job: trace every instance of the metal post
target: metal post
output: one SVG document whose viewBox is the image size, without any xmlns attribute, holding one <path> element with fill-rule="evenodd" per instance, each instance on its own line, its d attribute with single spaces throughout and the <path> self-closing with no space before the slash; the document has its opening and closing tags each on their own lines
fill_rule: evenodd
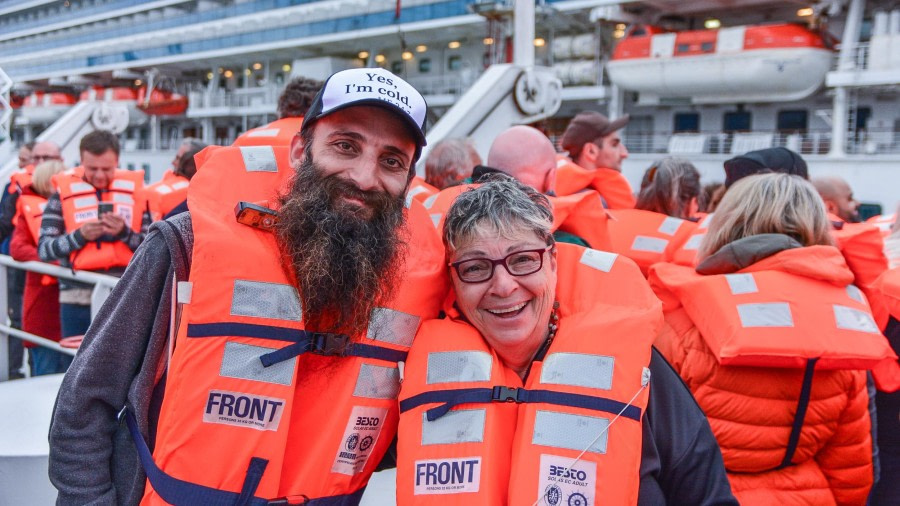
<svg viewBox="0 0 900 506">
<path fill-rule="evenodd" d="M 843 157 L 845 154 L 848 120 L 848 91 L 846 87 L 836 87 L 833 102 L 831 147 L 829 151 L 829 156 L 834 157 Z"/>
<path fill-rule="evenodd" d="M 838 71 L 853 70 L 856 66 L 856 54 L 858 47 L 860 31 L 865 4 L 865 0 L 851 0 L 844 28 L 843 36 L 841 40 L 841 50 L 839 56 Z"/>
<path fill-rule="evenodd" d="M 5 333 L 0 333 L 0 382 L 9 380 L 9 334 Z M 0 312 L 0 318 L 9 325 L 8 319 L 7 279 L 7 268 L 0 266 Z"/>
<path fill-rule="evenodd" d="M 515 0 L 514 13 L 514 28 L 513 63 L 521 67 L 533 67 L 535 59 L 534 51 L 535 17 L 535 0 Z"/>
</svg>

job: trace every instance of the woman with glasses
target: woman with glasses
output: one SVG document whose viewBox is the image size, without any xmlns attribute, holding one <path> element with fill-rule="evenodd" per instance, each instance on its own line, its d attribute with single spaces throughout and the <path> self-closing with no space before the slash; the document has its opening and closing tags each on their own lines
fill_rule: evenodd
<svg viewBox="0 0 900 506">
<path fill-rule="evenodd" d="M 616 255 L 568 244 L 554 244 L 551 233 L 552 214 L 546 197 L 506 176 L 499 176 L 459 196 L 445 217 L 443 236 L 453 288 L 444 309 L 447 318 L 423 322 L 402 373 L 397 490 L 398 504 L 622 504 L 734 504 L 718 450 L 706 420 L 678 378 L 650 346 L 661 325 L 661 308 L 633 262 Z"/>
</svg>

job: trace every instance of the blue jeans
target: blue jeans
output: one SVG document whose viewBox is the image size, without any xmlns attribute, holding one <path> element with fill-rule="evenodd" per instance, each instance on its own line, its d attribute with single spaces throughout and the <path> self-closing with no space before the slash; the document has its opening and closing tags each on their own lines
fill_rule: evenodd
<svg viewBox="0 0 900 506">
<path fill-rule="evenodd" d="M 73 359 L 72 356 L 51 349 L 38 346 L 39 347 L 30 348 L 29 352 L 31 356 L 32 376 L 36 376 L 66 372 Z"/>
<path fill-rule="evenodd" d="M 85 334 L 90 324 L 91 318 L 90 309 L 90 305 L 83 305 L 60 303 L 61 332 L 61 337 L 67 337 L 76 336 Z"/>
</svg>

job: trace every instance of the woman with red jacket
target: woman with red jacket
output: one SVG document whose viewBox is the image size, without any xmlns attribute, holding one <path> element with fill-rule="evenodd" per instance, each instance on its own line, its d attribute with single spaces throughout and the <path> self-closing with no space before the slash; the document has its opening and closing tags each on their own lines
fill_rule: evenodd
<svg viewBox="0 0 900 506">
<path fill-rule="evenodd" d="M 832 244 L 823 203 L 810 184 L 799 178 L 782 174 L 768 174 L 744 178 L 729 190 L 716 212 L 701 246 L 697 268 L 660 263 L 651 268 L 649 282 L 662 300 L 667 323 L 656 344 L 690 388 L 706 414 L 721 448 L 733 491 L 741 504 L 864 504 L 873 481 L 872 450 L 865 370 L 894 355 L 873 319 L 868 306 L 840 252 Z"/>
<path fill-rule="evenodd" d="M 31 184 L 25 187 L 17 203 L 18 209 L 15 227 L 10 244 L 10 255 L 17 261 L 38 261 L 37 244 L 43 207 L 52 190 L 50 181 L 53 175 L 65 169 L 62 162 L 54 160 L 39 164 L 35 169 Z M 56 341 L 60 341 L 59 298 L 57 279 L 34 272 L 27 272 L 23 303 L 23 314 L 22 329 L 27 332 Z M 51 349 L 25 343 L 29 349 L 32 376 L 65 372 L 71 362 L 73 357 Z"/>
</svg>

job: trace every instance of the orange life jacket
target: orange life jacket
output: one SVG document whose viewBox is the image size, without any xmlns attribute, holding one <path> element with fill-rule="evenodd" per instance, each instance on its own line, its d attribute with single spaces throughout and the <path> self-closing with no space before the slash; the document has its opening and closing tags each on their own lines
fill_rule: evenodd
<svg viewBox="0 0 900 506">
<path fill-rule="evenodd" d="M 10 183 L 7 189 L 9 193 L 21 193 L 23 189 L 31 184 L 34 171 L 36 165 L 30 164 L 20 170 L 15 172 L 10 175 Z"/>
<path fill-rule="evenodd" d="M 697 225 L 693 222 L 650 211 L 635 209 L 608 210 L 610 217 L 607 224 L 612 245 L 609 251 L 616 252 L 634 260 L 646 277 L 651 264 L 663 261 L 669 261 L 682 246 L 689 240 Z"/>
<path fill-rule="evenodd" d="M 302 117 L 288 117 L 276 120 L 267 125 L 249 130 L 243 133 L 234 141 L 233 146 L 283 146 L 290 147 L 292 141 L 295 136 L 300 130 L 304 118 Z"/>
<path fill-rule="evenodd" d="M 887 271 L 880 276 L 875 285 L 881 295 L 881 299 L 885 304 L 891 316 L 896 320 L 900 320 L 900 268 L 896 268 Z M 878 389 L 884 392 L 895 392 L 900 390 L 900 364 L 895 361 L 879 363 L 873 370 L 873 377 L 876 382 Z"/>
<path fill-rule="evenodd" d="M 550 229 L 554 232 L 558 230 L 570 233 L 584 240 L 594 249 L 607 250 L 611 247 L 611 241 L 607 229 L 608 217 L 596 191 L 588 190 L 575 194 L 561 197 L 547 196 L 553 210 L 553 222 Z M 449 187 L 426 199 L 423 202 L 438 230 L 442 230 L 444 217 L 459 194 L 478 186 L 478 184 L 467 184 Z"/>
<path fill-rule="evenodd" d="M 873 225 L 879 229 L 883 237 L 886 237 L 891 234 L 891 230 L 897 218 L 895 213 L 885 215 L 878 215 L 870 218 L 864 222 Z"/>
<path fill-rule="evenodd" d="M 797 264 L 829 261 L 830 246 L 813 246 L 781 252 L 736 273 L 719 275 L 700 275 L 693 268 L 666 263 L 656 264 L 651 270 L 650 282 L 668 312 L 682 305 L 713 354 L 722 366 L 740 366 L 806 368 L 809 361 L 814 361 L 816 369 L 870 369 L 883 360 L 897 360 L 875 322 L 866 299 L 856 286 L 849 284 L 840 285 L 819 279 L 778 270 L 779 263 L 789 260 Z"/>
<path fill-rule="evenodd" d="M 174 208 L 186 200 L 190 180 L 171 171 L 166 171 L 160 181 L 146 186 L 142 190 L 138 199 L 140 209 L 144 212 L 149 212 L 152 221 L 159 221 Z"/>
<path fill-rule="evenodd" d="M 407 200 L 414 199 L 423 202 L 429 197 L 438 193 L 440 190 L 426 182 L 424 179 L 418 176 L 414 176 L 410 183 L 406 196 Z"/>
<path fill-rule="evenodd" d="M 187 198 L 195 235 L 189 284 L 181 282 L 178 297 L 183 310 L 169 369 L 152 460 L 142 458 L 149 480 L 142 504 L 182 503 L 205 504 L 224 497 L 220 503 L 238 504 L 242 492 L 249 504 L 266 504 L 269 499 L 288 498 L 292 501 L 350 496 L 357 501 L 370 476 L 393 439 L 397 426 L 398 361 L 403 360 L 421 319 L 434 317 L 446 292 L 446 268 L 442 256 L 409 261 L 396 297 L 387 307 L 374 309 L 366 336 L 355 336 L 343 356 L 335 356 L 336 335 L 304 330 L 301 303 L 292 277 L 283 270 L 281 252 L 271 232 L 238 223 L 234 215 L 237 202 L 272 202 L 277 192 L 285 187 L 292 171 L 278 171 L 275 150 L 272 146 L 209 147 L 197 156 L 198 168 Z M 434 235 L 433 227 L 423 211 L 410 217 L 410 251 L 416 250 L 418 231 Z M 187 488 L 197 495 L 180 495 Z"/>
<path fill-rule="evenodd" d="M 714 214 L 710 213 L 703 216 L 696 224 L 688 238 L 678 247 L 672 252 L 668 261 L 679 265 L 692 266 L 697 266 L 697 256 L 700 245 L 708 230 L 709 224 Z"/>
<path fill-rule="evenodd" d="M 629 209 L 634 208 L 636 201 L 631 187 L 626 178 L 618 171 L 606 168 L 598 168 L 594 170 L 586 169 L 578 165 L 563 155 L 558 155 L 555 190 L 557 195 L 569 195 L 590 188 L 595 190 L 601 195 L 608 209 Z"/>
<path fill-rule="evenodd" d="M 28 230 L 31 236 L 33 241 L 36 245 L 40 236 L 40 228 L 44 209 L 47 203 L 47 199 L 39 195 L 31 193 L 21 195 L 17 201 L 17 215 L 23 215 L 28 226 Z"/>
<path fill-rule="evenodd" d="M 541 504 L 637 504 L 643 415 L 647 405 L 651 344 L 662 323 L 659 301 L 653 296 L 633 262 L 614 254 L 558 243 L 558 277 L 556 298 L 560 302 L 558 331 L 543 360 L 534 362 L 524 383 L 513 370 L 505 366 L 475 328 L 461 317 L 451 301 L 445 306 L 449 319 L 425 321 L 407 360 L 400 396 L 400 428 L 398 437 L 397 502 L 403 504 L 531 505 L 543 497 Z"/>
<path fill-rule="evenodd" d="M 844 222 L 837 216 L 830 214 L 828 216 L 833 225 L 832 236 L 845 259 L 848 266 L 855 276 L 855 283 L 866 295 L 876 321 L 882 330 L 886 326 L 889 316 L 887 309 L 878 290 L 874 288 L 874 284 L 879 276 L 890 268 L 884 252 L 884 242 L 881 232 L 876 226 L 865 223 L 850 223 Z"/>
<path fill-rule="evenodd" d="M 124 218 L 126 225 L 136 232 L 141 231 L 142 215 L 140 209 L 135 209 L 135 194 L 142 188 L 144 171 L 140 170 L 134 171 L 117 169 L 107 189 L 100 194 L 102 200 L 98 200 L 98 192 L 92 185 L 84 181 L 77 170 L 60 172 L 52 177 L 53 184 L 58 189 L 67 234 L 81 227 L 84 222 L 98 219 L 98 205 L 100 201 L 113 203 L 113 212 Z M 72 268 L 80 270 L 98 270 L 127 266 L 133 254 L 132 250 L 122 241 L 96 241 L 71 254 Z"/>
</svg>

